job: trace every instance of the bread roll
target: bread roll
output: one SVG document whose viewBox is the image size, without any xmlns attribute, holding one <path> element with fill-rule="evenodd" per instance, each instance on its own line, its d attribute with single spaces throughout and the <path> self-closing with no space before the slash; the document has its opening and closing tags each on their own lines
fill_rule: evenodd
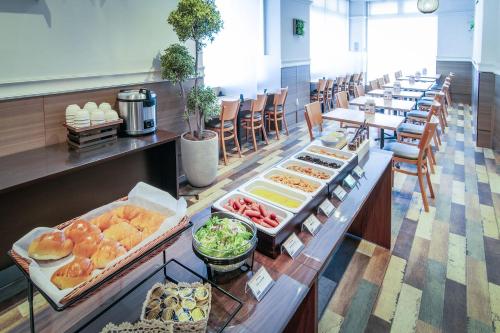
<svg viewBox="0 0 500 333">
<path fill-rule="evenodd" d="M 133 233 L 137 233 L 139 231 L 127 222 L 121 222 L 113 225 L 107 229 L 103 232 L 105 238 L 107 239 L 111 239 L 119 242 L 120 241 L 128 237 Z"/>
<path fill-rule="evenodd" d="M 127 252 L 125 248 L 116 241 L 109 239 L 105 239 L 100 243 L 96 252 L 92 255 L 91 259 L 93 263 L 96 268 L 105 268 L 107 264 L 119 256 L 123 255 Z"/>
<path fill-rule="evenodd" d="M 91 260 L 87 258 L 76 257 L 73 261 L 65 265 L 60 268 L 52 275 L 51 282 L 55 285 L 60 289 L 72 288 L 89 279 L 94 268 Z"/>
<path fill-rule="evenodd" d="M 124 219 L 120 218 L 119 217 L 115 215 L 114 211 L 109 211 L 91 220 L 90 223 L 98 227 L 101 231 L 105 231 L 106 230 L 113 225 L 122 222 L 128 222 Z"/>
<path fill-rule="evenodd" d="M 119 207 L 114 210 L 114 215 L 120 218 L 125 219 L 129 221 L 146 212 L 146 210 L 140 207 L 139 207 L 132 205 L 126 205 Z"/>
<path fill-rule="evenodd" d="M 99 231 L 99 233 L 91 233 L 86 236 L 74 245 L 73 254 L 76 256 L 90 258 L 97 250 L 99 245 L 103 238 L 103 234 Z"/>
<path fill-rule="evenodd" d="M 82 220 L 76 220 L 72 224 L 63 230 L 67 238 L 71 239 L 75 244 L 86 238 L 86 236 L 93 234 L 99 234 L 101 233 L 100 229 L 96 226 L 86 221 Z"/>
<path fill-rule="evenodd" d="M 55 231 L 42 234 L 33 240 L 29 246 L 28 251 L 28 255 L 32 258 L 38 260 L 55 260 L 60 259 L 69 255 L 73 249 L 73 240 L 66 238 L 62 231 Z"/>
<path fill-rule="evenodd" d="M 131 221 L 130 224 L 135 227 L 139 230 L 143 232 L 144 236 L 146 237 L 157 231 L 163 222 L 165 218 L 165 216 L 161 214 L 154 212 L 147 212 L 140 215 Z"/>
<path fill-rule="evenodd" d="M 143 233 L 141 232 L 136 230 L 136 231 L 130 234 L 126 237 L 118 242 L 122 245 L 126 248 L 127 252 L 128 251 L 135 246 L 141 242 L 144 238 Z"/>
</svg>

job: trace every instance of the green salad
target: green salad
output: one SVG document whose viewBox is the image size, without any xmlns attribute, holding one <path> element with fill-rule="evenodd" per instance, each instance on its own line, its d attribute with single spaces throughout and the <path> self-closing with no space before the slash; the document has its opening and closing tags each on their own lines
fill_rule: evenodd
<svg viewBox="0 0 500 333">
<path fill-rule="evenodd" d="M 200 246 L 199 250 L 204 254 L 212 257 L 223 258 L 238 256 L 248 250 L 251 245 L 249 241 L 252 237 L 252 233 L 248 231 L 246 227 L 240 222 L 227 218 L 221 218 L 217 216 L 212 216 L 203 227 L 197 230 L 194 236 L 196 241 L 199 242 Z"/>
</svg>

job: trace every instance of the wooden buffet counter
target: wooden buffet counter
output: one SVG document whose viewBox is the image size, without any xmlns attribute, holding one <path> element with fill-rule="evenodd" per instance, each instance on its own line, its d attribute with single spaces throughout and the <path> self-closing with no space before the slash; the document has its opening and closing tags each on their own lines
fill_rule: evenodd
<svg viewBox="0 0 500 333">
<path fill-rule="evenodd" d="M 263 265 L 275 281 L 274 285 L 259 303 L 249 292 L 245 294 L 245 285 L 253 274 L 249 272 L 219 286 L 241 300 L 244 305 L 225 329 L 226 332 L 316 332 L 318 327 L 318 282 L 323 270 L 329 263 L 347 233 L 353 234 L 387 248 L 390 248 L 391 222 L 391 153 L 373 149 L 358 163 L 365 169 L 365 175 L 354 189 L 350 191 L 342 203 L 331 200 L 338 207 L 330 218 L 323 215 L 317 215 L 323 225 L 315 236 L 295 230 L 305 247 L 293 261 L 288 255 L 280 254 L 275 260 L 256 251 L 253 270 L 255 273 Z M 134 316 L 144 300 L 148 286 L 134 291 L 138 296 L 121 299 L 143 279 L 160 266 L 164 260 L 174 259 L 200 274 L 206 277 L 206 265 L 193 253 L 191 230 L 187 230 L 164 252 L 165 258 L 160 254 L 130 271 L 124 276 L 108 285 L 77 305 L 59 313 L 49 308 L 36 315 L 36 326 L 38 332 L 71 331 L 97 332 L 109 322 L 135 321 Z M 191 218 L 195 226 L 204 223 L 211 213 L 209 207 Z M 223 306 L 212 307 L 211 317 L 225 317 Z M 21 332 L 26 330 L 27 325 L 14 330 Z M 110 309 L 109 305 L 116 301 L 120 301 Z"/>
<path fill-rule="evenodd" d="M 0 230 L 2 237 L 0 248 L 0 271 L 12 264 L 6 253 L 15 241 L 35 227 L 59 224 L 126 195 L 137 182 L 143 181 L 169 192 L 173 197 L 178 197 L 176 142 L 179 136 L 170 132 L 159 130 L 154 135 L 120 138 L 115 143 L 79 152 L 69 149 L 67 142 L 6 156 L 0 158 L 0 211 L 2 215 Z"/>
</svg>

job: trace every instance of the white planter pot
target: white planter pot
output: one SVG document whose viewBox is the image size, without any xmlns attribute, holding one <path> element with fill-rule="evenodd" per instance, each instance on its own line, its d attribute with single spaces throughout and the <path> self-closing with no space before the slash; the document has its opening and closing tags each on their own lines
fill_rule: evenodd
<svg viewBox="0 0 500 333">
<path fill-rule="evenodd" d="M 182 134 L 181 139 L 181 149 L 182 167 L 189 182 L 192 186 L 199 187 L 205 187 L 213 183 L 216 178 L 219 159 L 219 143 L 217 133 L 212 131 L 205 131 L 215 134 L 213 138 L 207 140 L 195 141 L 185 139 L 186 133 Z"/>
</svg>

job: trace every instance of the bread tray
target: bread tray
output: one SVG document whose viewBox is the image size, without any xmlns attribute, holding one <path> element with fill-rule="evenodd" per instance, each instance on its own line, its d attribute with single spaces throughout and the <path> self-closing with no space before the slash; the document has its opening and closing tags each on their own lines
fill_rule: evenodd
<svg viewBox="0 0 500 333">
<path fill-rule="evenodd" d="M 116 277 L 120 277 L 129 268 L 136 264 L 149 260 L 150 256 L 156 255 L 159 250 L 163 250 L 170 245 L 172 241 L 184 231 L 188 229 L 192 226 L 188 216 L 184 216 L 176 226 L 153 239 L 139 248 L 132 251 L 120 260 L 102 270 L 101 272 L 78 286 L 68 294 L 60 301 L 60 305 L 55 302 L 43 291 L 43 286 L 39 286 L 34 283 L 30 277 L 29 268 L 31 261 L 21 256 L 13 250 L 9 250 L 8 254 L 23 273 L 28 281 L 28 284 L 35 286 L 53 308 L 55 311 L 61 311 L 83 299 L 88 296 L 93 292 L 105 286 L 106 283 L 111 281 Z M 79 216 L 54 227 L 61 230 L 68 226 L 75 221 L 79 219 Z M 128 199 L 126 197 L 115 201 L 123 201 Z"/>
</svg>

